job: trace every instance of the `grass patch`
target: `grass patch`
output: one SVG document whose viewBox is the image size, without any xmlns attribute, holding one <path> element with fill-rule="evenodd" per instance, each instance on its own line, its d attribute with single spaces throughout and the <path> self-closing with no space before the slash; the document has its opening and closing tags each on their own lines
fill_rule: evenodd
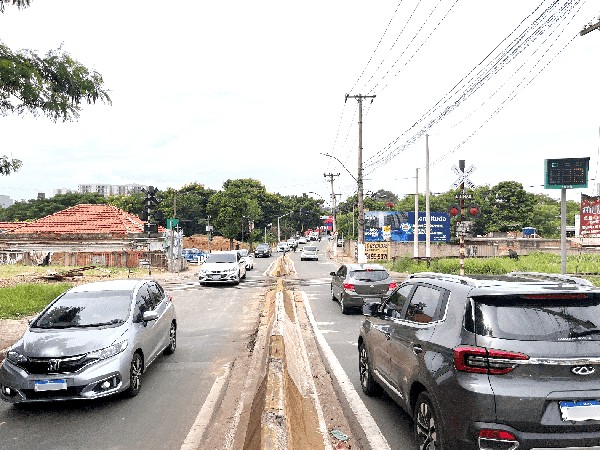
<svg viewBox="0 0 600 450">
<path fill-rule="evenodd" d="M 559 274 L 561 270 L 561 257 L 557 254 L 539 252 L 520 256 L 518 260 L 511 259 L 507 257 L 487 258 L 465 258 L 464 263 L 465 274 L 482 274 L 499 275 L 515 271 L 553 273 Z M 394 261 L 379 261 L 390 270 L 403 273 L 430 272 L 436 272 L 454 274 L 460 274 L 460 262 L 458 258 L 437 258 L 431 260 L 428 266 L 426 261 L 418 260 L 408 257 L 398 258 Z M 567 255 L 566 272 L 572 275 L 585 274 L 581 277 L 588 279 L 600 287 L 600 255 L 591 254 Z"/>
<path fill-rule="evenodd" d="M 16 319 L 37 314 L 55 298 L 71 287 L 71 283 L 36 284 L 29 283 L 25 283 L 16 286 L 0 288 L 0 318 L 5 319 Z"/>
</svg>

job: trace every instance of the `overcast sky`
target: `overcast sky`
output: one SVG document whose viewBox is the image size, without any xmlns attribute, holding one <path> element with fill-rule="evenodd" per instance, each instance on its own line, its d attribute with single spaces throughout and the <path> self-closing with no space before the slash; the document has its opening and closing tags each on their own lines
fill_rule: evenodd
<svg viewBox="0 0 600 450">
<path fill-rule="evenodd" d="M 600 92 L 597 79 L 600 72 L 600 30 L 579 37 L 582 27 L 599 19 L 600 3 L 590 0 L 508 0 L 372 1 L 338 0 L 293 2 L 269 1 L 130 1 L 32 0 L 30 8 L 20 11 L 10 5 L 0 17 L 0 41 L 14 49 L 31 49 L 43 53 L 60 47 L 81 63 L 101 73 L 114 104 L 85 106 L 77 122 L 55 123 L 45 117 L 19 116 L 0 117 L 1 153 L 23 160 L 23 168 L 17 173 L 0 179 L 0 193 L 16 200 L 35 198 L 40 191 L 50 196 L 56 188 L 77 189 L 78 184 L 96 183 L 153 185 L 161 189 L 197 182 L 218 190 L 227 179 L 256 178 L 271 192 L 330 198 L 330 186 L 323 173 L 339 173 L 334 185 L 342 200 L 355 192 L 358 161 L 358 101 L 344 95 L 377 95 L 363 102 L 363 152 L 365 192 L 387 189 L 401 196 L 415 192 L 415 169 L 419 168 L 419 192 L 425 191 L 425 134 L 429 135 L 431 192 L 446 192 L 457 178 L 452 168 L 461 159 L 476 167 L 469 179 L 476 185 L 494 185 L 501 181 L 519 181 L 529 191 L 560 197 L 560 190 L 544 190 L 544 158 L 590 157 L 590 189 L 568 190 L 568 199 L 579 200 L 580 193 L 596 194 L 600 137 Z"/>
</svg>

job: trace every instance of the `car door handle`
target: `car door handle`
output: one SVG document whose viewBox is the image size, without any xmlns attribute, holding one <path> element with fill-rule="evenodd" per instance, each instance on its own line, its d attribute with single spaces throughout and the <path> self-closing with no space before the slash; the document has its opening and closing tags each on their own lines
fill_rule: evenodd
<svg viewBox="0 0 600 450">
<path fill-rule="evenodd" d="M 413 348 L 413 353 L 417 355 L 423 352 L 423 350 L 421 346 L 419 345 L 414 345 Z"/>
</svg>

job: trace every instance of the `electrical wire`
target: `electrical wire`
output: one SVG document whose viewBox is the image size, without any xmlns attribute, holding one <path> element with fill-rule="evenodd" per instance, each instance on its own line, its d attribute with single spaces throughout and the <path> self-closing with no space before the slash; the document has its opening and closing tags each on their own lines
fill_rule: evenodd
<svg viewBox="0 0 600 450">
<path fill-rule="evenodd" d="M 425 134 L 436 124 L 445 118 L 482 87 L 489 80 L 503 69 L 540 37 L 553 25 L 561 22 L 570 11 L 578 4 L 580 0 L 573 0 L 560 7 L 556 0 L 541 13 L 526 30 L 522 31 L 518 37 L 512 41 L 508 47 L 494 57 L 474 74 L 475 70 L 471 70 L 469 84 L 458 93 L 454 87 L 445 97 L 446 101 L 438 101 L 430 111 L 436 113 L 433 118 L 425 114 L 411 127 L 375 155 L 370 157 L 364 164 L 368 174 L 385 164 L 414 143 Z M 399 146 L 392 148 L 400 139 L 410 131 L 414 131 L 412 135 Z M 427 121 L 423 126 L 419 123 Z M 509 36 L 515 34 L 514 30 Z M 482 65 L 481 62 L 476 68 Z M 448 101 L 453 98 L 453 102 Z"/>
</svg>

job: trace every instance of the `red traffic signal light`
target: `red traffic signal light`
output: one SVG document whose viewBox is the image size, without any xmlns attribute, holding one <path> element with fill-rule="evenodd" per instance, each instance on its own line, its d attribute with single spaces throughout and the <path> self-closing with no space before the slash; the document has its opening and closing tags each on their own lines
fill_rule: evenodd
<svg viewBox="0 0 600 450">
<path fill-rule="evenodd" d="M 460 214 L 460 207 L 457 205 L 451 205 L 448 211 L 451 216 L 454 217 Z"/>
<path fill-rule="evenodd" d="M 481 211 L 479 206 L 475 205 L 470 205 L 468 208 L 468 213 L 471 217 L 476 218 L 480 216 L 481 215 Z"/>
</svg>

